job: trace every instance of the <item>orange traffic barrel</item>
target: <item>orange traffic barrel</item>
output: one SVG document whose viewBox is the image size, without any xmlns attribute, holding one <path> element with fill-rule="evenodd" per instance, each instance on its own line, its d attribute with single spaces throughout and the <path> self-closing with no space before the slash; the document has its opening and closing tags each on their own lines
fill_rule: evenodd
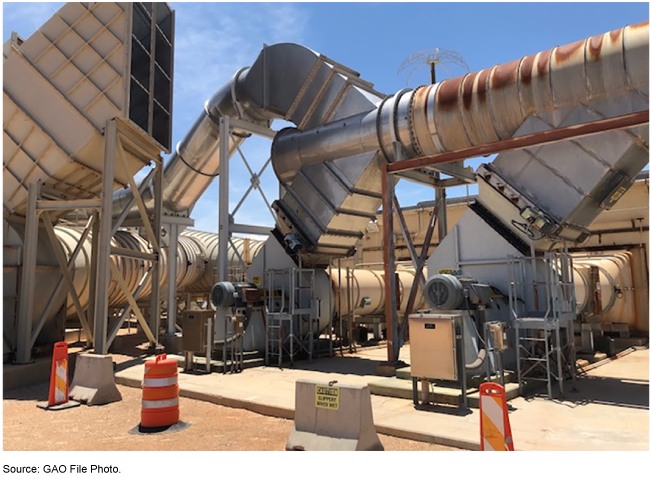
<svg viewBox="0 0 650 479">
<path fill-rule="evenodd" d="M 178 361 L 174 359 L 167 359 L 166 354 L 162 354 L 151 360 L 145 362 L 145 371 L 142 386 L 143 392 L 140 427 L 145 428 L 155 428 L 171 426 L 179 422 L 179 408 Z"/>
</svg>

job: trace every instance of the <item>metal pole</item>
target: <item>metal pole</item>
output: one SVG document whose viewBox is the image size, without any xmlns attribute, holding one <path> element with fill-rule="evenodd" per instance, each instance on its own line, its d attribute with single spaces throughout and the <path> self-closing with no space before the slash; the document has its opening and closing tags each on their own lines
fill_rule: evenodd
<svg viewBox="0 0 650 479">
<path fill-rule="evenodd" d="M 90 273 L 90 278 L 97 278 L 97 263 L 99 247 L 99 211 L 93 213 L 94 217 L 91 233 L 91 250 Z M 88 318 L 89 326 L 94 333 L 95 304 L 96 298 L 96 281 L 90 281 L 89 293 L 90 301 L 88 313 Z M 92 345 L 90 340 L 90 336 L 87 336 L 86 345 L 89 349 Z"/>
<path fill-rule="evenodd" d="M 441 153 L 435 155 L 407 160 L 399 162 L 396 161 L 388 165 L 388 171 L 393 173 L 426 167 L 439 165 L 472 158 L 537 146 L 547 145 L 557 142 L 589 136 L 607 131 L 619 130 L 648 124 L 650 115 L 648 110 L 594 121 L 578 125 L 559 128 L 506 139 L 495 142 L 473 147 Z"/>
<path fill-rule="evenodd" d="M 18 322 L 17 329 L 17 340 L 16 363 L 23 364 L 31 362 L 31 349 L 33 344 L 31 340 L 33 310 L 35 286 L 36 261 L 38 237 L 38 229 L 39 218 L 36 209 L 37 199 L 40 192 L 40 183 L 30 183 L 28 189 L 28 200 L 25 231 L 25 241 L 23 253 L 21 285 Z"/>
<path fill-rule="evenodd" d="M 155 165 L 156 173 L 154 179 L 154 201 L 153 224 L 151 225 L 153 230 L 153 236 L 149 241 L 153 246 L 154 252 L 157 256 L 157 260 L 153 263 L 152 278 L 152 288 L 150 302 L 150 309 L 149 326 L 153 333 L 155 340 L 155 345 L 158 344 L 160 324 L 160 282 L 161 274 L 160 263 L 162 254 L 160 245 L 161 245 L 162 214 L 164 171 L 162 157 Z M 176 292 L 175 276 L 168 279 L 169 288 L 175 296 Z M 146 226 L 149 218 L 143 218 Z"/>
<path fill-rule="evenodd" d="M 97 354 L 104 355 L 108 353 L 107 335 L 108 319 L 108 292 L 110 281 L 110 256 L 113 202 L 112 197 L 114 178 L 114 167 L 116 156 L 117 131 L 116 120 L 111 118 L 106 125 L 104 135 L 104 166 L 102 188 L 102 204 L 100 209 L 97 260 L 94 319 L 94 349 Z"/>
<path fill-rule="evenodd" d="M 383 203 L 382 207 L 384 268 L 385 280 L 386 321 L 388 352 L 388 361 L 394 363 L 398 362 L 399 356 L 399 336 L 397 316 L 395 268 L 395 259 L 392 210 L 394 191 L 394 180 L 392 176 L 388 174 L 387 167 L 387 163 L 382 166 L 382 190 Z M 396 149 L 396 154 L 400 150 Z"/>
<path fill-rule="evenodd" d="M 221 160 L 219 176 L 219 236 L 217 270 L 217 282 L 228 281 L 228 250 L 230 234 L 229 201 L 229 152 L 230 130 L 229 117 L 225 116 L 219 119 L 219 132 L 220 136 L 219 151 Z M 221 307 L 217 309 L 216 318 L 217 324 L 222 321 L 224 325 L 224 334 L 227 330 L 226 317 L 226 309 Z M 223 354 L 223 372 L 226 373 L 227 350 L 225 333 L 224 335 Z"/>
<path fill-rule="evenodd" d="M 176 288 L 171 285 L 176 283 L 175 279 L 177 276 L 178 239 L 179 231 L 178 224 L 169 224 L 169 245 L 167 257 L 168 275 L 169 280 L 168 297 L 167 301 L 168 305 L 167 310 L 167 335 L 175 335 L 176 331 L 176 325 L 177 301 Z"/>
<path fill-rule="evenodd" d="M 445 187 L 439 186 L 434 188 L 435 193 L 435 197 L 436 203 L 439 206 L 437 219 L 438 225 L 438 243 L 439 245 L 447 234 L 448 230 L 447 225 L 447 204 L 446 191 Z M 437 180 L 440 180 L 440 173 L 436 171 L 435 176 Z"/>
</svg>

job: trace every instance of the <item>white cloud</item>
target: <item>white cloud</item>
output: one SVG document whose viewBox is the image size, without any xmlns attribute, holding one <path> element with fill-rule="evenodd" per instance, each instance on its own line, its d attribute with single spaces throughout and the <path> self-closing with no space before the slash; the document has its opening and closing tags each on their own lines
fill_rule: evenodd
<svg viewBox="0 0 650 479">
<path fill-rule="evenodd" d="M 11 31 L 16 31 L 22 37 L 26 39 L 45 23 L 64 3 L 60 2 L 3 2 L 3 38 L 6 39 L 10 36 Z"/>
<path fill-rule="evenodd" d="M 249 66 L 255 59 L 265 43 L 270 44 L 288 41 L 301 41 L 305 25 L 305 15 L 299 4 L 250 3 L 179 3 L 173 5 L 176 10 L 176 49 L 175 54 L 176 94 L 197 96 L 203 101 L 211 95 L 242 67 Z"/>
</svg>

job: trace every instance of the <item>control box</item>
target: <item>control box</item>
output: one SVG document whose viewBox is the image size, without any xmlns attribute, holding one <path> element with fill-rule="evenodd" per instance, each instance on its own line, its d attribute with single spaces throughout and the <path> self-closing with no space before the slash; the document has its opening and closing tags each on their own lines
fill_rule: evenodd
<svg viewBox="0 0 650 479">
<path fill-rule="evenodd" d="M 183 331 L 182 340 L 182 349 L 187 352 L 204 353 L 206 348 L 206 339 L 207 325 L 214 315 L 214 311 L 210 310 L 185 310 L 182 314 L 182 327 Z"/>
<path fill-rule="evenodd" d="M 462 324 L 462 317 L 458 314 L 433 314 L 417 313 L 409 316 L 410 345 L 411 376 L 422 379 L 459 380 L 456 346 L 456 324 Z"/>
</svg>

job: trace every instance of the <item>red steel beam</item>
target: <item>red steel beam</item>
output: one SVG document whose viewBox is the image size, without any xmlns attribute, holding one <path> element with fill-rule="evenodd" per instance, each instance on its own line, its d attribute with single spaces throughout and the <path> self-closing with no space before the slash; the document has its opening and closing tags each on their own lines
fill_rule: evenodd
<svg viewBox="0 0 650 479">
<path fill-rule="evenodd" d="M 542 145 L 588 136 L 595 134 L 649 124 L 649 111 L 645 110 L 612 118 L 593 121 L 588 123 L 545 131 L 499 141 L 479 146 L 437 154 L 432 156 L 417 158 L 389 164 L 387 166 L 387 172 L 392 173 L 399 172 L 438 165 L 471 158 Z"/>
</svg>

